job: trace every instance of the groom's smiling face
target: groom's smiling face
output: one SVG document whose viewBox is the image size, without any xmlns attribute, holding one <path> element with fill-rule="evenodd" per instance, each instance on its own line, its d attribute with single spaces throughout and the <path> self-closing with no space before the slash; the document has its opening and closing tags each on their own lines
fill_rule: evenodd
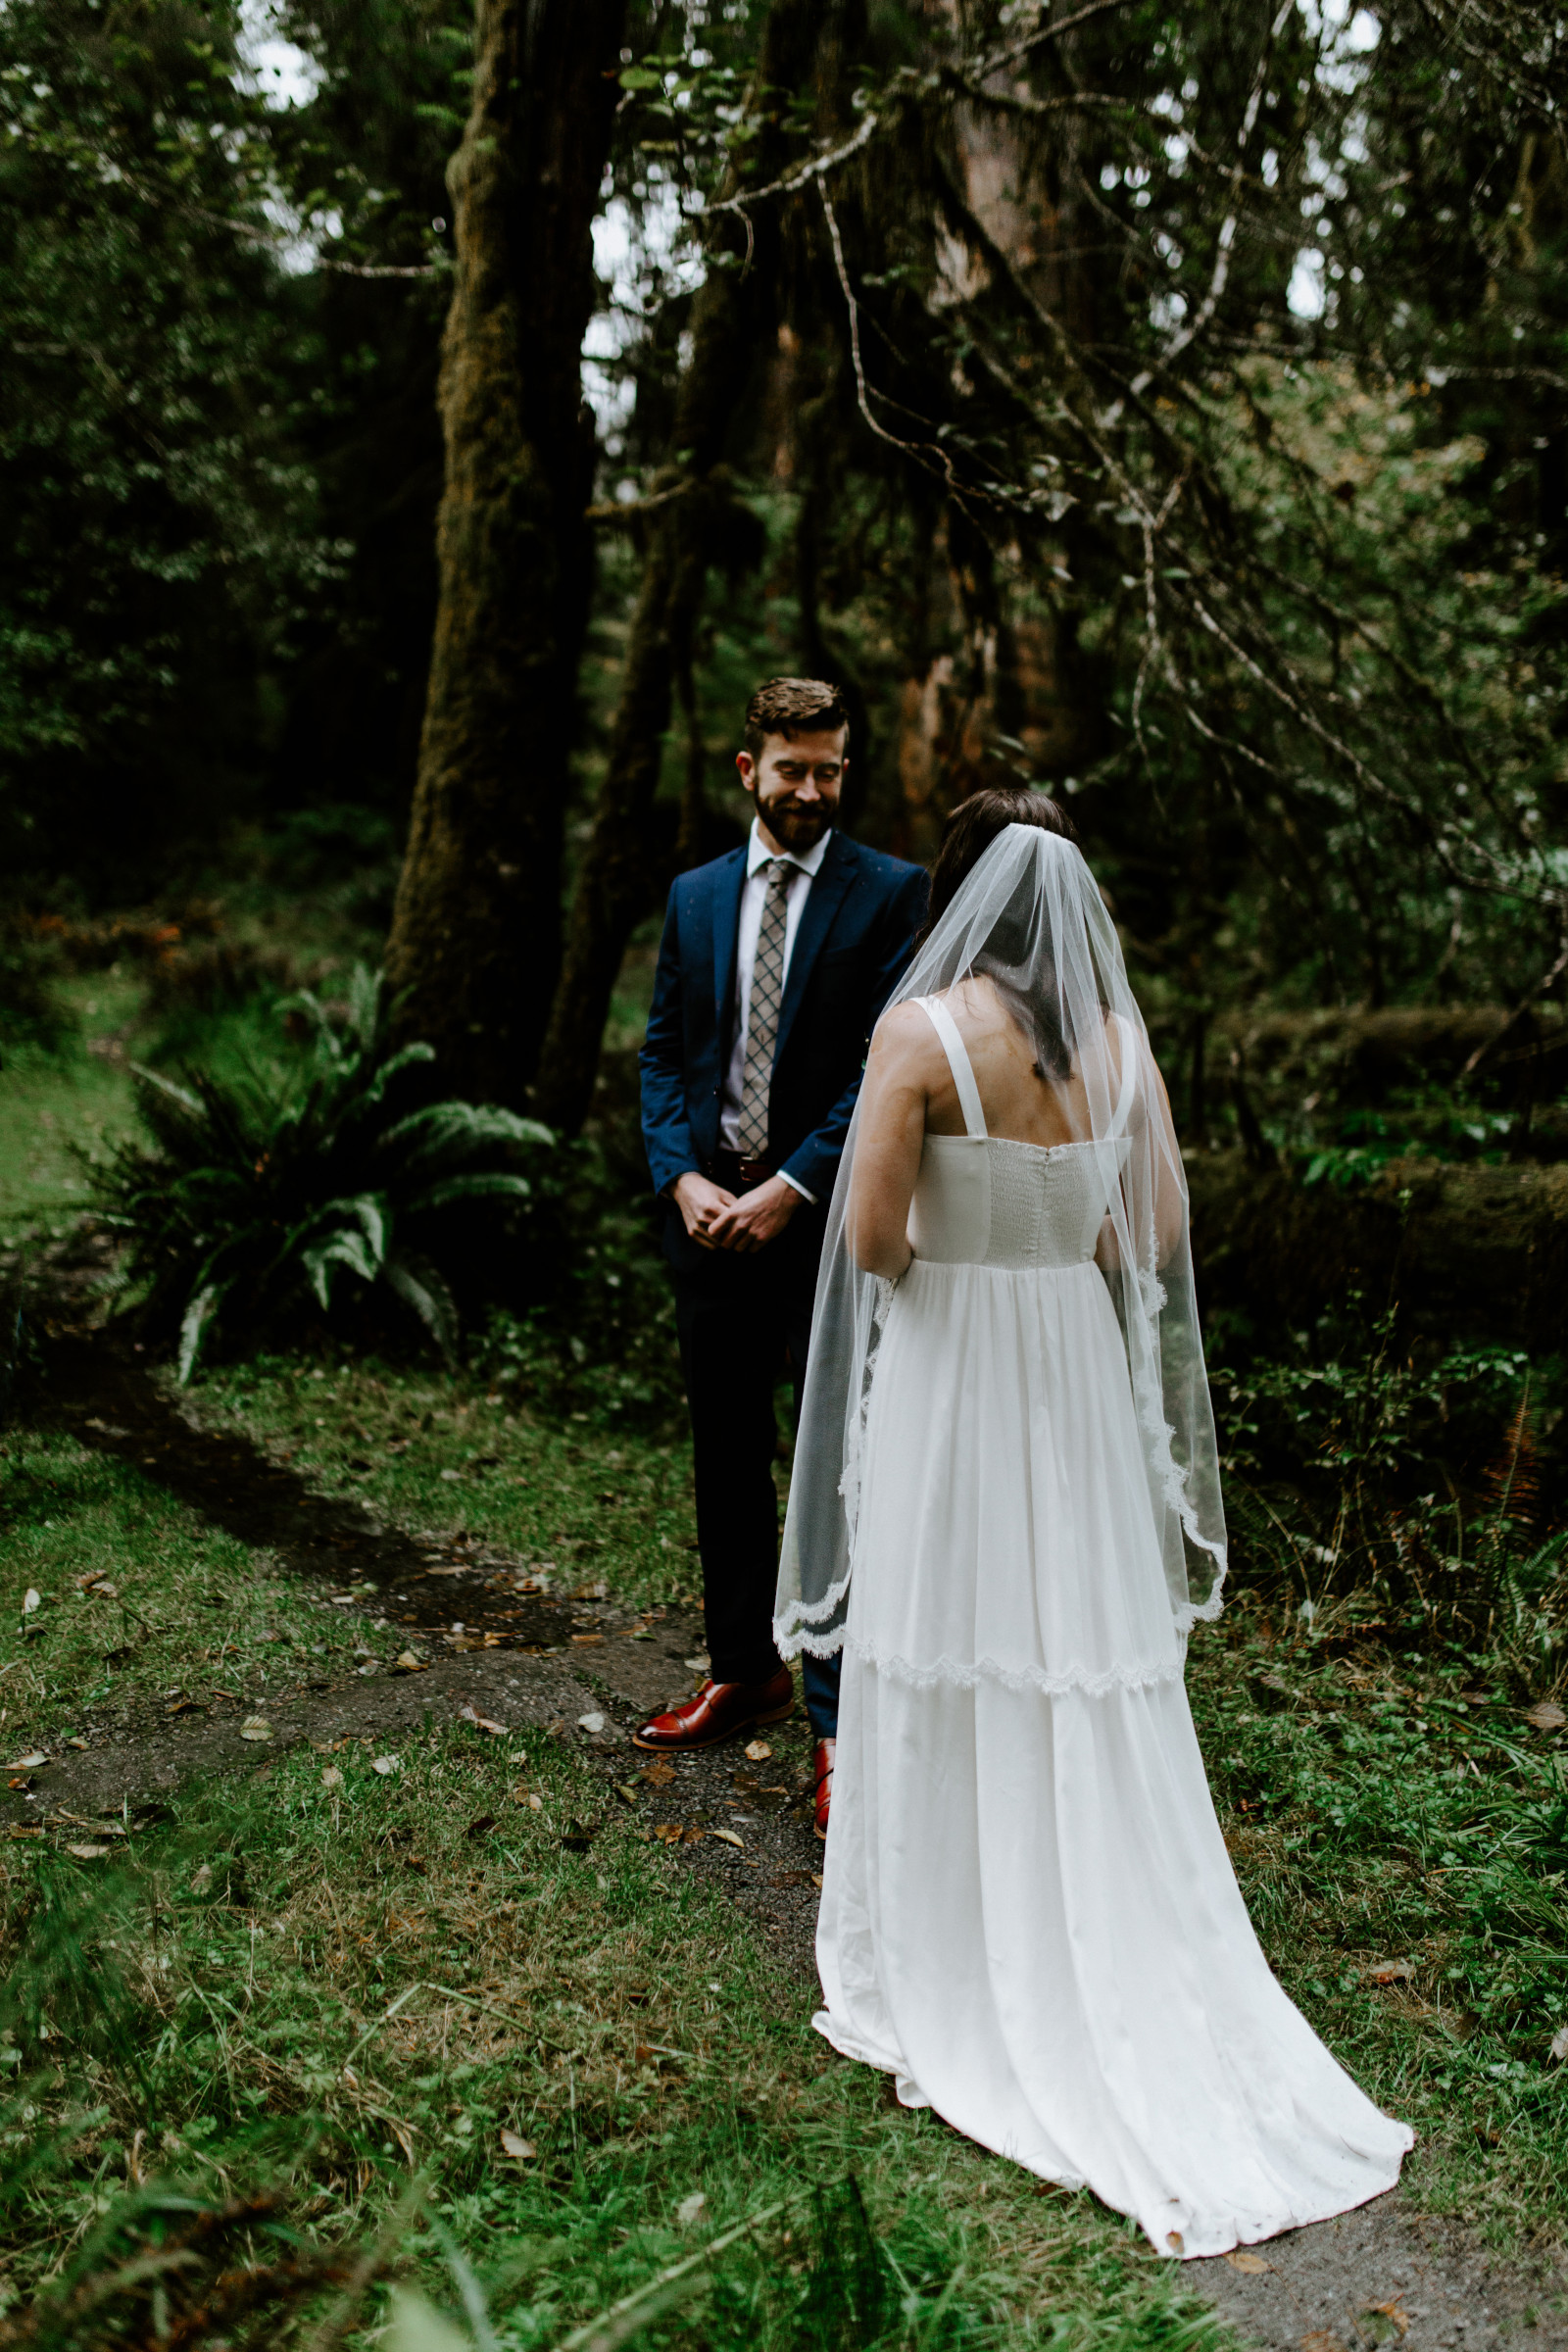
<svg viewBox="0 0 1568 2352">
<path fill-rule="evenodd" d="M 842 728 L 813 731 L 799 728 L 792 736 L 768 735 L 758 760 L 743 750 L 735 761 L 744 787 L 754 796 L 761 828 L 779 851 L 809 851 L 835 818 L 847 763 L 845 753 L 847 730 Z"/>
</svg>

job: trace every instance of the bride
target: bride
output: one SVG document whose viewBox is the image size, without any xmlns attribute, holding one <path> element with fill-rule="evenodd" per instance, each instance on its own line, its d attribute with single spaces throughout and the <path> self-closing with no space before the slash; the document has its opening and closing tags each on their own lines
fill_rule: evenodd
<svg viewBox="0 0 1568 2352">
<path fill-rule="evenodd" d="M 816 1950 L 826 2005 L 813 2022 L 838 2051 L 894 2074 L 899 2095 L 1051 2181 L 1094 2191 L 1139 2222 L 1158 2254 L 1204 2257 L 1348 2210 L 1393 2185 L 1413 2134 L 1373 2106 L 1315 2036 L 1273 1977 L 1249 1922 L 1214 1811 L 1181 1679 L 1190 1626 L 1218 1614 L 1225 1554 L 1215 1441 L 1194 1298 L 1185 1181 L 1166 1098 L 1097 886 L 1051 801 L 1014 788 L 975 794 L 956 811 L 934 869 L 930 926 L 874 1038 L 827 1228 L 781 1569 L 776 1634 L 782 1653 L 843 1651 L 841 1718 Z"/>
</svg>

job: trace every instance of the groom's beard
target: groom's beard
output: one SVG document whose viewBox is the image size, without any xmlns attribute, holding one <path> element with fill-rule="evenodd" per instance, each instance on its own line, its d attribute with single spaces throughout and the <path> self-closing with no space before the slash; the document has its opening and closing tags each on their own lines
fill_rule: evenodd
<svg viewBox="0 0 1568 2352">
<path fill-rule="evenodd" d="M 759 814 L 773 837 L 783 848 L 794 851 L 808 851 L 832 825 L 837 808 L 823 801 L 808 804 L 797 803 L 791 795 L 781 794 L 766 802 L 759 802 Z"/>
</svg>

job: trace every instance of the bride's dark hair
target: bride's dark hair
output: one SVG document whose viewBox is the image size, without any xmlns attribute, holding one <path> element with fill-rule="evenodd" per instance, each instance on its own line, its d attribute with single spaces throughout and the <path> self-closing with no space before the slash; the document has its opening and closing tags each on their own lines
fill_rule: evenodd
<svg viewBox="0 0 1568 2352">
<path fill-rule="evenodd" d="M 1045 793 L 1020 785 L 984 788 L 968 796 L 951 814 L 932 869 L 928 920 L 913 944 L 921 948 L 965 880 L 1000 833 L 1009 825 L 1031 825 L 1075 842 L 1077 833 L 1065 811 Z M 991 979 L 1010 1015 L 1034 1048 L 1036 1074 L 1065 1080 L 1071 1069 L 1072 1044 L 1044 1002 L 1033 1005 L 1020 997 L 1007 974 L 1005 955 L 984 954 L 975 958 L 972 970 Z M 993 949 L 1004 948 L 1004 932 L 993 934 Z"/>
<path fill-rule="evenodd" d="M 1005 826 L 1016 824 L 1033 825 L 1075 843 L 1077 832 L 1065 810 L 1046 794 L 1024 785 L 982 788 L 964 799 L 949 816 L 940 849 L 932 866 L 928 917 L 913 945 L 920 948 L 980 858 Z"/>
</svg>

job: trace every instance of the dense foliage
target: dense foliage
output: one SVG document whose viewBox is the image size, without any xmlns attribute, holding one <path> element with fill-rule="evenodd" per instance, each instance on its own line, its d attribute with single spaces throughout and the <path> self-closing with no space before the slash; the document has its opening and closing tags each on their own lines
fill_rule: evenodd
<svg viewBox="0 0 1568 2352">
<path fill-rule="evenodd" d="M 231 0 L 23 0 L 0 15 L 0 184 L 6 194 L 0 287 L 8 365 L 0 400 L 0 858 L 35 891 L 119 897 L 167 887 L 170 853 L 221 841 L 270 804 L 396 800 L 396 760 L 408 761 L 428 648 L 430 523 L 440 458 L 433 410 L 441 175 L 469 21 L 461 7 L 393 6 L 314 11 L 316 96 L 306 108 L 280 108 L 244 36 L 259 21 Z"/>
<path fill-rule="evenodd" d="M 178 1325 L 178 1377 L 188 1379 L 217 1329 L 231 1339 L 277 1330 L 313 1301 L 324 1317 L 343 1284 L 383 1289 L 415 1313 L 450 1358 L 458 1342 L 458 1310 L 450 1288 L 434 1258 L 444 1218 L 482 1200 L 527 1200 L 532 1188 L 526 1174 L 491 1163 L 506 1148 L 550 1146 L 550 1131 L 499 1108 L 447 1101 L 411 1107 L 406 1078 L 431 1055 L 427 1046 L 393 1046 L 384 982 L 360 966 L 338 1019 L 308 992 L 287 1003 L 313 1035 L 309 1067 L 278 1085 L 264 1075 L 226 1078 L 197 1069 L 178 1081 L 145 1068 L 139 1074 L 140 1107 L 152 1143 L 124 1143 L 96 1174 L 97 1204 L 125 1241 L 125 1278 L 153 1329 Z"/>
<path fill-rule="evenodd" d="M 1376 10 L 1140 1 L 1084 11 L 819 7 L 796 87 L 759 86 L 755 61 L 792 0 L 717 12 L 633 10 L 602 221 L 603 311 L 588 337 L 607 506 L 692 462 L 672 440 L 705 273 L 745 273 L 749 235 L 770 256 L 748 377 L 725 390 L 723 464 L 701 478 L 713 519 L 672 641 L 692 654 L 649 805 L 631 808 L 650 913 L 673 860 L 724 839 L 736 701 L 759 670 L 826 667 L 845 680 L 858 717 L 852 817 L 869 835 L 923 856 L 945 808 L 983 773 L 1019 768 L 1069 793 L 1171 1033 L 1196 1036 L 1227 1001 L 1515 1000 L 1560 979 L 1567 458 L 1568 207 L 1557 15 L 1497 1 L 1390 0 Z M 467 104 L 464 0 L 243 12 L 233 0 L 19 0 L 0 23 L 7 206 L 0 305 L 13 359 L 0 408 L 0 479 L 11 524 L 0 591 L 0 702 L 9 861 L 45 890 L 144 888 L 176 846 L 303 803 L 407 805 L 427 656 L 440 451 L 432 397 L 451 239 L 441 176 Z M 584 808 L 611 753 L 618 655 L 647 524 L 605 551 L 583 698 Z M 296 43 L 289 86 L 259 70 L 260 34 Z M 763 146 L 784 172 L 726 211 Z"/>
</svg>

